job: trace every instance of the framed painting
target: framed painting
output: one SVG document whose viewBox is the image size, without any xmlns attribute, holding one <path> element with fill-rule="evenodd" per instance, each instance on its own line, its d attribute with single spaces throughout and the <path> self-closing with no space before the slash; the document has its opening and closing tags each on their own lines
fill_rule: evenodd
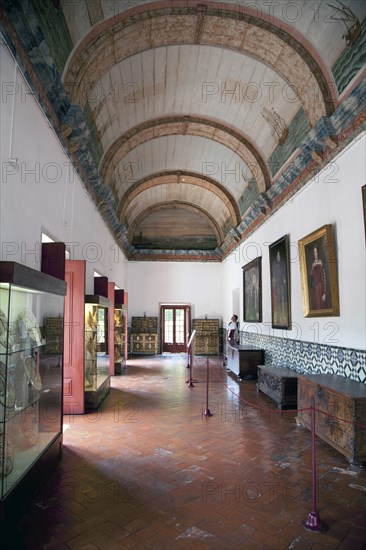
<svg viewBox="0 0 366 550">
<path fill-rule="evenodd" d="M 329 316 L 339 316 L 339 300 L 336 258 L 333 236 L 333 232 L 332 225 L 325 225 L 307 236 L 299 240 L 299 253 L 304 317 Z"/>
<path fill-rule="evenodd" d="M 244 322 L 262 322 L 262 288 L 261 257 L 259 257 L 242 267 L 243 271 L 243 318 Z"/>
<path fill-rule="evenodd" d="M 291 329 L 291 305 L 290 282 L 289 251 L 289 240 L 287 234 L 269 246 L 270 273 L 271 291 L 271 304 L 272 328 Z"/>
<path fill-rule="evenodd" d="M 366 186 L 365 184 L 362 188 L 362 193 L 363 211 L 364 227 L 365 233 L 365 240 L 366 238 Z"/>
</svg>

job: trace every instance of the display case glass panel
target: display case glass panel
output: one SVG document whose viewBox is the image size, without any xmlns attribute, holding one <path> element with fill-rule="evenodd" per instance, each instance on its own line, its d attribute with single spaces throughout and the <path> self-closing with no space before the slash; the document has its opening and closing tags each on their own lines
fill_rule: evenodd
<svg viewBox="0 0 366 550">
<path fill-rule="evenodd" d="M 47 343 L 45 336 L 46 319 L 51 317 L 63 321 L 64 307 L 64 292 L 60 294 L 40 290 L 41 284 L 35 284 L 36 289 L 32 288 L 32 280 L 28 287 L 19 284 L 0 282 L 0 485 L 0 498 L 4 499 L 13 488 L 51 444 L 62 432 L 62 417 L 63 345 L 52 345 L 51 341 Z"/>
<path fill-rule="evenodd" d="M 100 305 L 89 303 L 85 303 L 85 392 L 97 391 L 100 387 L 109 377 L 109 355 L 107 354 L 108 346 L 108 320 L 107 307 Z"/>
<path fill-rule="evenodd" d="M 114 312 L 114 361 L 115 365 L 123 363 L 125 359 L 125 340 L 126 322 L 125 324 L 126 307 L 123 305 L 117 304 L 119 305 L 115 305 Z"/>
</svg>

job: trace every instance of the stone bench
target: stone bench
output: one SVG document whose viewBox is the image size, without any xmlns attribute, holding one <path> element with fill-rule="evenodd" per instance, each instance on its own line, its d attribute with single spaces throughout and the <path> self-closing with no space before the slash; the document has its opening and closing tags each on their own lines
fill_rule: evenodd
<svg viewBox="0 0 366 550">
<path fill-rule="evenodd" d="M 267 395 L 277 403 L 279 409 L 297 409 L 297 378 L 298 374 L 294 370 L 284 367 L 280 367 L 272 365 L 258 365 L 258 373 L 257 392 L 261 391 Z"/>
</svg>

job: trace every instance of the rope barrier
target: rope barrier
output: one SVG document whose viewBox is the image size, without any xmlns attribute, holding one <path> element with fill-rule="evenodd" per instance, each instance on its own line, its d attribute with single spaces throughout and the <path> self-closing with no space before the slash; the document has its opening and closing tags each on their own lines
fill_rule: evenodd
<svg viewBox="0 0 366 550">
<path fill-rule="evenodd" d="M 261 406 L 254 403 L 246 400 L 242 398 L 234 392 L 233 391 L 217 374 L 215 370 L 214 369 L 214 374 L 227 390 L 229 391 L 242 402 L 255 408 L 267 411 L 279 413 L 290 413 L 306 411 L 310 411 L 311 409 L 310 407 L 302 409 L 280 410 L 278 410 L 271 408 Z"/>
<path fill-rule="evenodd" d="M 329 528 L 321 519 L 316 507 L 317 490 L 316 467 L 316 422 L 315 413 L 317 412 L 337 421 L 361 427 L 366 429 L 366 424 L 346 420 L 324 411 L 315 407 L 315 399 L 312 395 L 310 407 L 302 408 L 297 408 L 289 410 L 278 410 L 271 408 L 262 406 L 244 399 L 230 388 L 213 368 L 214 375 L 225 388 L 240 401 L 256 409 L 273 412 L 277 412 L 281 414 L 287 412 L 295 413 L 304 412 L 310 412 L 311 451 L 312 455 L 312 507 L 306 518 L 302 523 L 303 527 L 308 530 L 320 532 L 325 531 Z M 207 360 L 202 366 L 207 365 L 206 407 L 204 414 L 206 417 L 213 416 L 210 411 L 208 403 L 209 369 L 209 360 L 207 356 Z"/>
<path fill-rule="evenodd" d="M 203 364 L 199 365 L 192 360 L 192 365 L 196 367 L 203 367 L 207 365 L 208 357 L 204 362 Z"/>
<path fill-rule="evenodd" d="M 233 391 L 222 379 L 221 377 L 217 375 L 217 374 L 214 368 L 214 374 L 223 385 L 228 390 L 236 397 L 241 401 L 255 408 L 268 411 L 280 413 L 289 413 L 311 411 L 311 407 L 298 409 L 298 408 L 287 410 L 278 410 L 261 406 L 249 401 L 245 400 L 235 393 Z M 366 424 L 356 422 L 340 418 L 325 411 L 321 409 L 314 407 L 315 411 L 328 417 L 348 424 L 352 424 L 359 427 L 366 428 Z"/>
</svg>

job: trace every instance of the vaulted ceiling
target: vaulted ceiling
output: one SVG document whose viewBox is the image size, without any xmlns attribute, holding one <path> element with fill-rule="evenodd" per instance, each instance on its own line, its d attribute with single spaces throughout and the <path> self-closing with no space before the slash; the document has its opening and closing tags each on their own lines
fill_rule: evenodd
<svg viewBox="0 0 366 550">
<path fill-rule="evenodd" d="M 34 0 L 26 14 L 23 2 L 2 2 L 6 16 L 3 32 L 16 50 L 22 49 L 22 63 L 94 200 L 128 259 L 204 260 L 221 261 L 234 247 L 296 192 L 350 140 L 365 127 L 365 1 L 361 0 L 321 0 L 314 2 L 303 0 L 209 1 L 181 0 L 159 1 L 139 0 L 119 2 L 87 0 L 43 2 Z"/>
</svg>

